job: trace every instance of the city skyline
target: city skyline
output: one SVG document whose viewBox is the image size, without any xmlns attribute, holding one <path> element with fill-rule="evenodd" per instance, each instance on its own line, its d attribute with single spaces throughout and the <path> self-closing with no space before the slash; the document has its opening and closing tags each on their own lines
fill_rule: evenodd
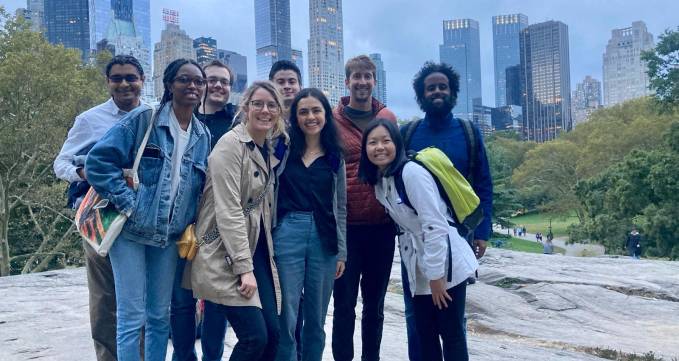
<svg viewBox="0 0 679 361">
<path fill-rule="evenodd" d="M 401 119 L 422 115 L 414 99 L 411 82 L 414 75 L 426 60 L 438 60 L 438 46 L 442 43 L 440 26 L 443 19 L 470 18 L 480 22 L 481 66 L 484 105 L 492 105 L 495 98 L 491 16 L 518 13 L 525 14 L 532 24 L 554 19 L 569 25 L 571 67 L 571 87 L 587 75 L 602 80 L 602 57 L 612 29 L 626 27 L 634 21 L 643 20 L 655 38 L 668 28 L 674 29 L 678 24 L 674 15 L 679 9 L 679 3 L 667 0 L 653 2 L 650 7 L 647 2 L 615 0 L 604 2 L 554 0 L 546 6 L 543 1 L 527 0 L 520 3 L 509 1 L 479 1 L 472 3 L 458 1 L 432 0 L 424 6 L 403 0 L 390 1 L 387 7 L 383 1 L 367 2 L 348 0 L 343 2 L 344 22 L 344 60 L 360 54 L 381 53 L 384 62 L 389 65 L 388 90 L 390 107 Z M 224 19 L 215 18 L 216 9 L 224 8 L 223 2 L 216 0 L 197 0 L 190 3 L 179 3 L 166 0 L 151 0 L 151 30 L 152 44 L 158 41 L 162 27 L 161 8 L 177 9 L 181 14 L 180 26 L 193 38 L 208 36 L 217 39 L 220 48 L 232 50 L 248 57 L 248 74 L 251 82 L 256 76 L 254 22 L 254 6 L 251 0 L 231 3 Z M 307 42 L 309 34 L 308 1 L 295 1 L 291 3 L 292 48 L 301 49 L 308 65 Z M 2 0 L 8 11 L 12 13 L 18 8 L 26 6 L 26 0 Z M 393 26 L 394 19 L 398 19 L 400 26 Z"/>
</svg>

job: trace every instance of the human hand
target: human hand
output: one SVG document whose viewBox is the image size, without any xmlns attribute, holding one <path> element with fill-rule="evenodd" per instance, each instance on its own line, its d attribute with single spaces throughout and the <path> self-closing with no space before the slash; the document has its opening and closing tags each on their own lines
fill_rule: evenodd
<svg viewBox="0 0 679 361">
<path fill-rule="evenodd" d="M 446 289 L 446 281 L 445 276 L 440 279 L 430 281 L 430 288 L 432 292 L 432 297 L 434 305 L 440 310 L 448 307 L 448 303 L 445 301 L 447 300 L 452 302 L 452 297 L 448 293 Z"/>
<path fill-rule="evenodd" d="M 476 258 L 478 259 L 482 258 L 484 256 L 486 249 L 486 240 L 477 239 L 473 241 L 474 249 L 473 248 Z"/>
<path fill-rule="evenodd" d="M 240 278 L 241 284 L 238 289 L 242 296 L 249 298 L 253 297 L 257 288 L 257 284 L 256 279 L 252 271 L 242 274 L 241 273 Z"/>
<path fill-rule="evenodd" d="M 345 262 L 343 261 L 337 261 L 336 269 L 335 278 L 336 279 L 340 278 L 343 274 L 345 270 Z"/>
</svg>

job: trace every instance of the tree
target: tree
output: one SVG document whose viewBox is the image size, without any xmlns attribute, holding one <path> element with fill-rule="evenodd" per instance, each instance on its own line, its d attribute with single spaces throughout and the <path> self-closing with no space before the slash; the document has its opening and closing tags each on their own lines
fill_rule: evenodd
<svg viewBox="0 0 679 361">
<path fill-rule="evenodd" d="M 39 253 L 38 257 L 31 259 L 41 268 L 68 243 L 74 242 L 71 214 L 61 210 L 64 204 L 63 187 L 52 175 L 51 164 L 61 145 L 68 129 L 76 115 L 106 98 L 105 80 L 100 70 L 93 66 L 82 65 L 79 51 L 49 44 L 40 34 L 30 31 L 24 21 L 11 18 L 0 7 L 0 104 L 0 123 L 4 131 L 0 134 L 0 276 L 10 275 L 11 254 L 9 245 L 31 243 L 38 245 L 29 254 Z M 31 271 L 34 265 L 20 267 L 25 271 Z M 28 255 L 18 255 L 25 260 L 33 258 Z M 29 238 L 18 241 L 16 235 Z"/>
<path fill-rule="evenodd" d="M 655 49 L 643 52 L 641 56 L 642 60 L 646 61 L 648 68 L 647 72 L 650 82 L 650 86 L 655 92 L 655 97 L 663 107 L 665 109 L 671 109 L 679 104 L 679 26 L 675 31 L 667 30 L 659 36 L 659 41 Z"/>
</svg>

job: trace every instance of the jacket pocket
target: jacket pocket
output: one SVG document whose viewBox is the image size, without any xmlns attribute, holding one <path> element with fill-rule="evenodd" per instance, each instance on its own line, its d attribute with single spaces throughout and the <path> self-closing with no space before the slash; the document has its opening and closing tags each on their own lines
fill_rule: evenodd
<svg viewBox="0 0 679 361">
<path fill-rule="evenodd" d="M 140 163 L 138 171 L 140 183 L 148 185 L 158 184 L 164 164 L 164 157 L 160 148 L 150 143 L 144 150 Z"/>
</svg>

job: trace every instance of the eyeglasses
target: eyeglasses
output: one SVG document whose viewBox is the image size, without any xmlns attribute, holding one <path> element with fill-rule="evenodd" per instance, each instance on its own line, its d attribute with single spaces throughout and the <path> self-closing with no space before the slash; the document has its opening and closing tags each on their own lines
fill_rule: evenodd
<svg viewBox="0 0 679 361">
<path fill-rule="evenodd" d="M 183 85 L 188 85 L 191 83 L 195 84 L 198 87 L 204 87 L 206 84 L 206 80 L 203 78 L 198 77 L 192 78 L 188 76 L 183 75 L 178 77 L 177 77 L 173 80 Z"/>
<path fill-rule="evenodd" d="M 227 78 L 223 78 L 209 77 L 207 80 L 208 84 L 211 86 L 213 86 L 217 84 L 217 83 L 221 83 L 222 86 L 229 86 L 231 85 L 231 81 Z"/>
<path fill-rule="evenodd" d="M 112 82 L 115 83 L 120 83 L 124 80 L 129 83 L 131 83 L 139 81 L 140 79 L 137 75 L 131 74 L 127 74 L 129 75 L 113 75 L 107 78 Z"/>
<path fill-rule="evenodd" d="M 253 100 L 248 103 L 252 106 L 253 109 L 257 111 L 263 111 L 265 104 L 270 113 L 275 113 L 279 112 L 279 108 L 277 103 L 275 102 L 266 102 L 259 100 Z"/>
</svg>

